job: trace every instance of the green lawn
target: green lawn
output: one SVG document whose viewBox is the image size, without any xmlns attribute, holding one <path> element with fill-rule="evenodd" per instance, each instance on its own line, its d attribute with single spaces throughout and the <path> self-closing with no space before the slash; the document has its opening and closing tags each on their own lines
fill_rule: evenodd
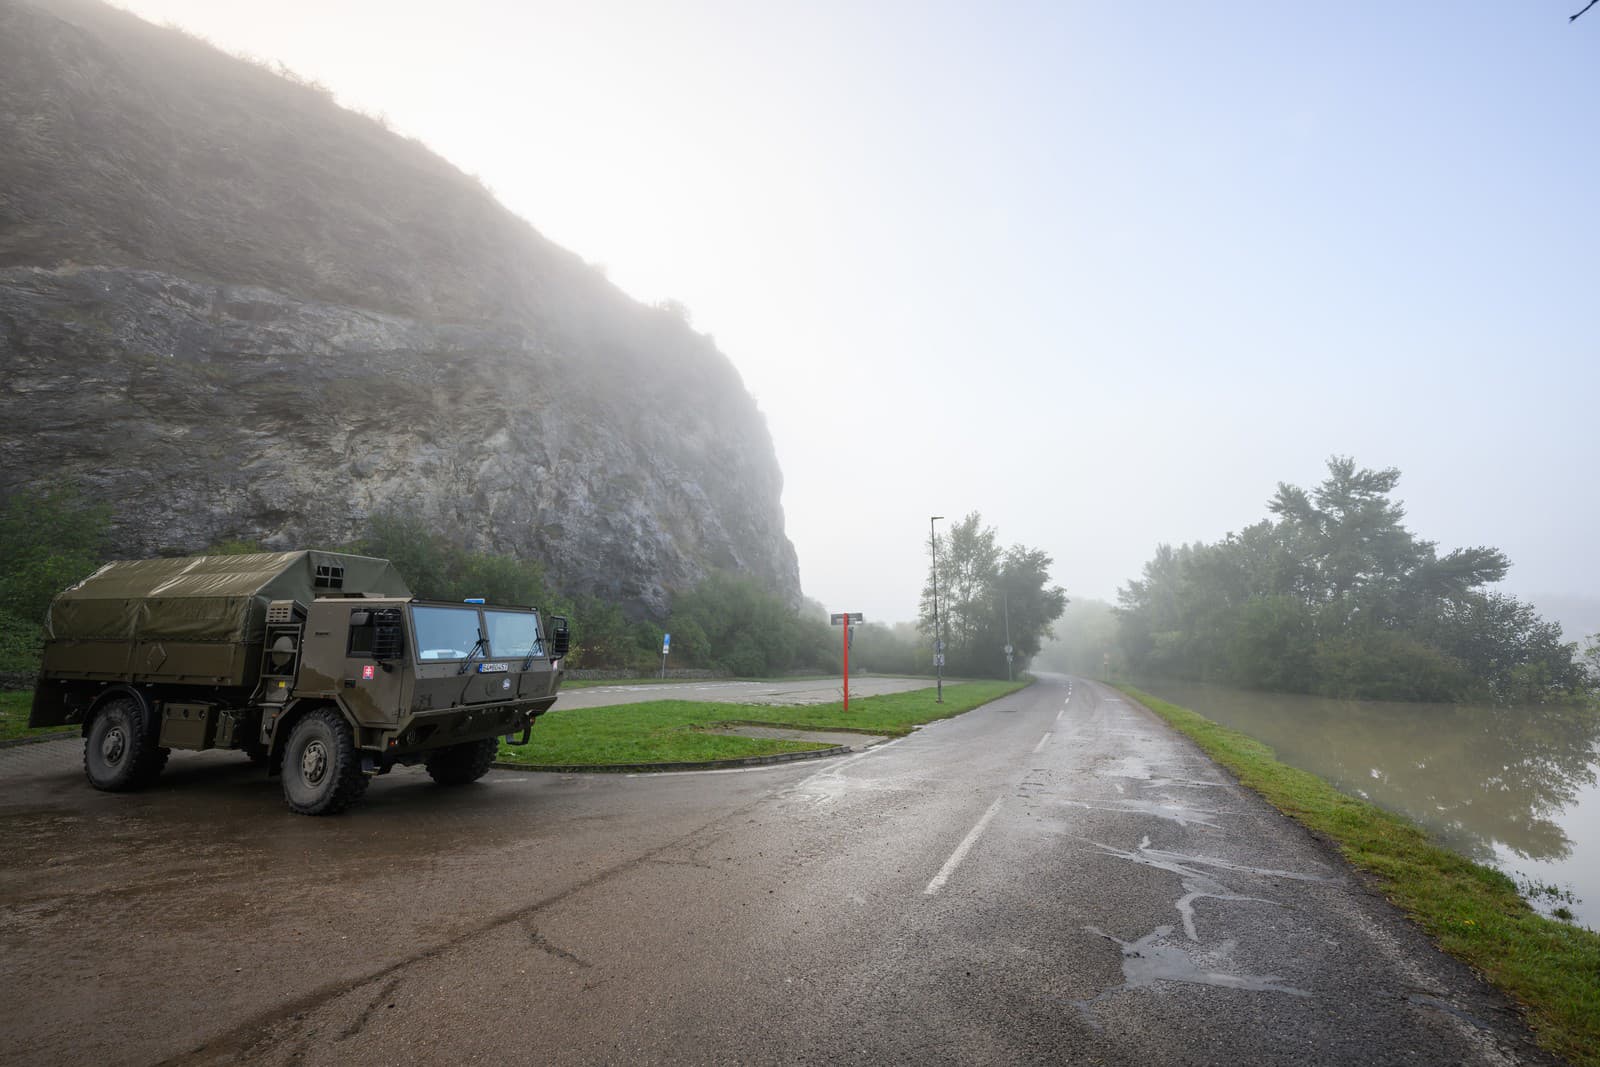
<svg viewBox="0 0 1600 1067">
<path fill-rule="evenodd" d="M 74 734 L 81 728 L 75 725 L 29 729 L 27 725 L 32 699 L 32 691 L 0 692 L 0 740 L 56 734 Z"/>
<path fill-rule="evenodd" d="M 773 706 L 667 700 L 604 707 L 562 709 L 559 703 L 536 722 L 529 746 L 501 746 L 501 760 L 547 766 L 589 765 L 599 766 L 656 762 L 691 762 L 765 755 L 829 747 L 818 743 L 740 737 L 707 733 L 706 728 L 729 723 L 775 724 L 808 729 L 841 729 L 902 737 L 914 726 L 961 713 L 1022 688 L 1027 683 L 975 682 L 946 685 L 944 704 L 936 703 L 934 689 L 853 699 L 848 714 L 841 703 Z"/>
<path fill-rule="evenodd" d="M 1544 1047 L 1584 1067 L 1600 1067 L 1600 933 L 1537 914 L 1519 895 L 1512 878 L 1433 843 L 1425 833 L 1404 818 L 1339 792 L 1320 778 L 1277 761 L 1271 749 L 1245 735 L 1220 726 L 1195 713 L 1123 685 L 1121 689 L 1196 741 L 1206 753 L 1284 813 L 1336 843 L 1351 864 L 1376 876 L 1383 893 L 1423 927 L 1443 949 L 1477 969 L 1527 1008 L 1529 1022 Z"/>
</svg>

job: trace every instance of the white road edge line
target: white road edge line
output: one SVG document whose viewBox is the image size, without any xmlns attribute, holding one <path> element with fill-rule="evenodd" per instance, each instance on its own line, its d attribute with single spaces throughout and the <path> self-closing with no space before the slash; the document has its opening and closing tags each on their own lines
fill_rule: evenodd
<svg viewBox="0 0 1600 1067">
<path fill-rule="evenodd" d="M 1040 753 L 1050 740 L 1052 736 L 1052 732 L 1047 731 L 1043 736 L 1038 744 L 1033 751 L 1034 754 Z"/>
<path fill-rule="evenodd" d="M 924 890 L 924 895 L 933 895 L 940 890 L 963 861 L 970 849 L 998 811 L 1003 801 L 1004 797 L 997 797 L 957 847 L 941 869 L 928 884 Z"/>
</svg>

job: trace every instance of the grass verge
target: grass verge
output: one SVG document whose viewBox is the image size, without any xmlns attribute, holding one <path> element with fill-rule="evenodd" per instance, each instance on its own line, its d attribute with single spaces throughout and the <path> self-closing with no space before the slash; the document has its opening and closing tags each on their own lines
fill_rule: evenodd
<svg viewBox="0 0 1600 1067">
<path fill-rule="evenodd" d="M 78 732 L 80 728 L 76 725 L 59 726 L 29 729 L 27 723 L 31 708 L 32 691 L 0 692 L 0 741 L 39 736 L 70 735 Z"/>
<path fill-rule="evenodd" d="M 605 679 L 565 679 L 561 684 L 562 689 L 579 689 L 612 686 L 626 686 L 680 684 L 691 684 L 697 681 L 721 681 L 729 679 L 694 679 L 647 677 L 640 677 Z"/>
<path fill-rule="evenodd" d="M 817 681 L 823 678 L 837 678 L 839 675 L 785 675 L 781 678 L 740 678 L 728 677 L 706 678 L 663 678 L 649 677 L 627 678 L 579 678 L 562 682 L 562 689 L 592 689 L 607 685 L 697 685 L 717 685 L 726 681 Z M 850 677 L 878 677 L 864 674 Z M 899 675 L 882 675 L 882 677 L 899 677 Z"/>
<path fill-rule="evenodd" d="M 779 725 L 813 730 L 841 729 L 893 736 L 908 734 L 914 726 L 959 714 L 1022 688 L 1027 683 L 975 682 L 945 686 L 945 703 L 936 703 L 933 689 L 852 699 L 848 714 L 840 702 L 812 705 L 755 705 L 667 700 L 593 708 L 555 708 L 537 720 L 530 744 L 516 748 L 501 744 L 501 760 L 532 765 L 610 765 L 661 762 L 691 762 L 767 755 L 829 747 L 815 742 L 752 738 L 707 733 L 707 729 L 734 722 Z"/>
<path fill-rule="evenodd" d="M 1352 865 L 1375 876 L 1384 894 L 1423 927 L 1441 948 L 1478 970 L 1525 1007 L 1529 1023 L 1542 1046 L 1584 1067 L 1600 1067 L 1600 934 L 1538 914 L 1519 896 L 1512 878 L 1433 843 L 1424 832 L 1404 818 L 1337 791 L 1321 778 L 1277 761 L 1269 746 L 1128 686 L 1118 687 L 1194 740 L 1213 759 L 1287 815 L 1334 842 Z"/>
</svg>

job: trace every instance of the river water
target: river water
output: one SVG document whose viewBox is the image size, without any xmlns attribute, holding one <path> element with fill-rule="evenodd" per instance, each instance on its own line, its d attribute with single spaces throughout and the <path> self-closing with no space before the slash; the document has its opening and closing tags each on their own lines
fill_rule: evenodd
<svg viewBox="0 0 1600 1067">
<path fill-rule="evenodd" d="M 1506 708 L 1362 701 L 1244 691 L 1191 682 L 1139 681 L 1136 687 L 1271 745 L 1281 761 L 1323 777 L 1341 790 L 1403 814 L 1433 832 L 1446 845 L 1474 859 L 1497 866 L 1523 883 L 1530 880 L 1571 892 L 1579 900 L 1566 904 L 1582 924 L 1600 929 L 1600 714 L 1584 709 L 1539 706 Z M 1547 912 L 1556 902 L 1542 897 L 1534 902 Z"/>
</svg>

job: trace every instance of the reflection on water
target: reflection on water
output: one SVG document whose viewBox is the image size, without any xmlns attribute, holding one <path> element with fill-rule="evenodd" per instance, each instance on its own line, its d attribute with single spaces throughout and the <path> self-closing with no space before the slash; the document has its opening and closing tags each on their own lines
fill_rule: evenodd
<svg viewBox="0 0 1600 1067">
<path fill-rule="evenodd" d="M 1189 682 L 1139 681 L 1138 688 L 1265 742 L 1287 763 L 1319 775 L 1343 790 L 1404 814 L 1436 833 L 1447 845 L 1475 859 L 1574 889 L 1583 902 L 1575 910 L 1584 923 L 1600 928 L 1600 841 L 1590 840 L 1583 830 L 1600 824 L 1600 715 L 1586 709 L 1541 706 L 1506 708 L 1336 700 L 1305 696 L 1251 692 Z"/>
</svg>

